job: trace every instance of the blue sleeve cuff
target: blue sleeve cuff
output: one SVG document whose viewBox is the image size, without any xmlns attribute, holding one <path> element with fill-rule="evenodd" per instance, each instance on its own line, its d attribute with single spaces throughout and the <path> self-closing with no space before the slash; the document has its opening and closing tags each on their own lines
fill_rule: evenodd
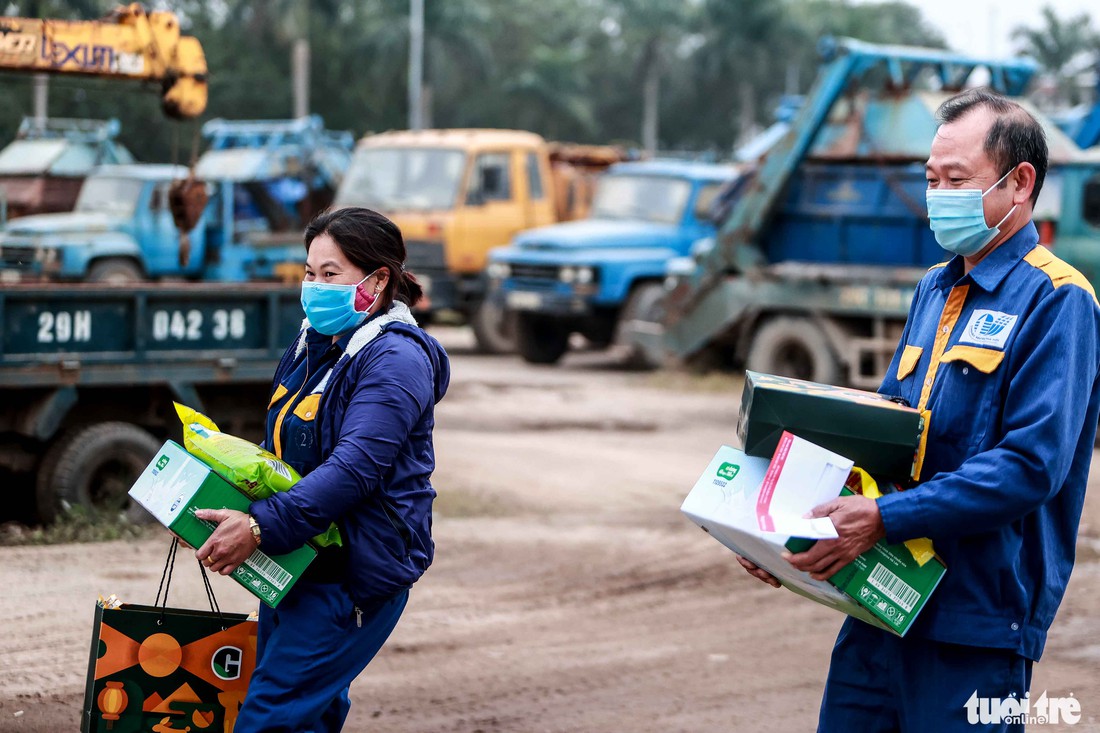
<svg viewBox="0 0 1100 733">
<path fill-rule="evenodd" d="M 927 536 L 931 533 L 921 511 L 920 495 L 914 490 L 897 492 L 880 497 L 876 502 L 885 528 L 887 543 L 894 544 Z"/>
</svg>

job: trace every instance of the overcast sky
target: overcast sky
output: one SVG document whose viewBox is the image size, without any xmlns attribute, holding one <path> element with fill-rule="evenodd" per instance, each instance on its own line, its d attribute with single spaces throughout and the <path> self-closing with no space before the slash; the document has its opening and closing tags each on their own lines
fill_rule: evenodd
<svg viewBox="0 0 1100 733">
<path fill-rule="evenodd" d="M 1064 20 L 1075 17 L 1083 12 L 1089 14 L 1093 31 L 1100 31 L 1100 0 L 907 0 L 917 6 L 931 24 L 942 32 L 951 48 L 971 55 L 998 58 L 1012 56 L 1015 46 L 1011 38 L 1011 31 L 1018 26 L 1041 27 L 1041 7 L 1051 5 L 1058 16 Z"/>
</svg>

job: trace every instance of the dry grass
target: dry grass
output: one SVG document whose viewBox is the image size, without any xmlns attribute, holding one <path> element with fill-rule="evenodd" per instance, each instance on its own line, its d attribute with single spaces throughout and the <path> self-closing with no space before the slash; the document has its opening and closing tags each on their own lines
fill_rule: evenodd
<svg viewBox="0 0 1100 733">
<path fill-rule="evenodd" d="M 70 543 L 102 542 L 123 539 L 139 539 L 163 530 L 159 524 L 135 524 L 121 518 L 92 518 L 84 513 L 72 511 L 66 518 L 48 526 L 27 526 L 17 522 L 6 522 L 0 526 L 0 546 L 39 545 L 48 545 Z"/>
</svg>

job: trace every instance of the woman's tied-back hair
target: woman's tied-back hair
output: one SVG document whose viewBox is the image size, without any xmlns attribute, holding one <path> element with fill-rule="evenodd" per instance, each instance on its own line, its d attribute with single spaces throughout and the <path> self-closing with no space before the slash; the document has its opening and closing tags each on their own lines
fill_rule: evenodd
<svg viewBox="0 0 1100 733">
<path fill-rule="evenodd" d="M 414 276 L 405 270 L 406 248 L 400 231 L 394 223 L 378 212 L 363 207 L 349 207 L 338 209 L 331 209 L 321 213 L 310 222 L 305 229 L 304 240 L 307 254 L 313 239 L 327 233 L 349 261 L 368 275 L 383 266 L 389 270 L 389 281 L 385 289 L 379 296 L 383 309 L 388 309 L 394 300 L 399 300 L 412 307 L 423 295 L 423 289 Z"/>
<path fill-rule="evenodd" d="M 986 88 L 976 88 L 956 95 L 945 101 L 937 110 L 937 118 L 943 124 L 954 122 L 976 108 L 986 108 L 995 114 L 996 118 L 990 127 L 983 145 L 983 150 L 1002 176 L 1024 161 L 1030 163 L 1037 173 L 1030 202 L 1034 205 L 1044 182 L 1048 166 L 1048 148 L 1045 134 L 1040 124 L 1030 113 L 1017 103 Z"/>
</svg>

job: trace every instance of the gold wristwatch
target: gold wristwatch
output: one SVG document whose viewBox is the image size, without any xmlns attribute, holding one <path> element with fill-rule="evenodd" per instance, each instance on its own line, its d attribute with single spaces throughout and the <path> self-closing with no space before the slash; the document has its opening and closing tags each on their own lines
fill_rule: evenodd
<svg viewBox="0 0 1100 733">
<path fill-rule="evenodd" d="M 257 547 L 259 547 L 261 543 L 261 529 L 254 517 L 249 514 L 248 522 L 249 520 L 249 527 L 253 538 Z"/>
</svg>

